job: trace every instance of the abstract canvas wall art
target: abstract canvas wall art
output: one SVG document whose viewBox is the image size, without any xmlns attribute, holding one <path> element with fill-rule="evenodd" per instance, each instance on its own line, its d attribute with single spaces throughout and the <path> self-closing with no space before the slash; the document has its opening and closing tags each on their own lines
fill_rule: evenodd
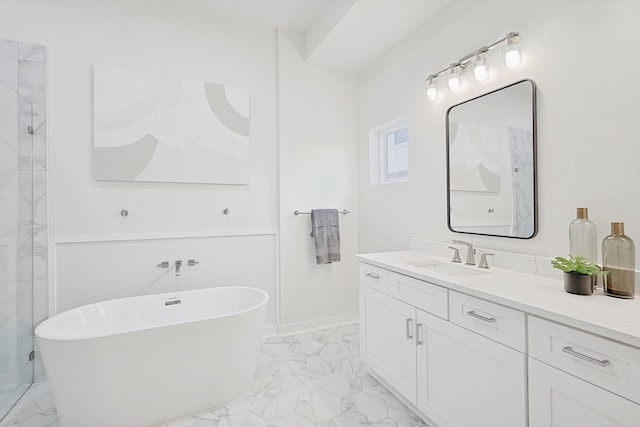
<svg viewBox="0 0 640 427">
<path fill-rule="evenodd" d="M 94 65 L 94 178 L 100 180 L 193 183 L 248 184 L 250 168 L 250 95 L 249 90 L 196 80 L 186 80 L 171 76 L 101 65 Z"/>
</svg>

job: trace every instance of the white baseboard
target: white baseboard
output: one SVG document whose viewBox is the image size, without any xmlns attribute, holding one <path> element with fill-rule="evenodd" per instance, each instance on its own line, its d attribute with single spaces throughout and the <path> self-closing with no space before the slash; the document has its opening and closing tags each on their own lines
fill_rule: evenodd
<svg viewBox="0 0 640 427">
<path fill-rule="evenodd" d="M 354 323 L 359 320 L 359 314 L 357 313 L 345 315 L 313 320 L 304 322 L 285 324 L 279 325 L 277 333 L 280 335 L 286 335 L 319 329 L 346 324 Z"/>
<path fill-rule="evenodd" d="M 277 335 L 278 331 L 278 329 L 277 325 L 267 325 L 269 326 L 264 326 L 262 336 L 268 336 Z"/>
</svg>

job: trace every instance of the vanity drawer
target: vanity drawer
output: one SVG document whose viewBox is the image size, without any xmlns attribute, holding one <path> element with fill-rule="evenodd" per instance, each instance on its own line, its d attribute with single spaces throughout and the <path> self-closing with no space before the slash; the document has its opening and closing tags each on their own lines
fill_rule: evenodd
<svg viewBox="0 0 640 427">
<path fill-rule="evenodd" d="M 360 263 L 359 278 L 360 283 L 390 295 L 395 294 L 391 276 L 392 277 L 394 273 L 384 269 L 364 263 Z"/>
<path fill-rule="evenodd" d="M 640 404 L 640 348 L 633 347 L 593 334 L 529 315 L 529 355 L 534 358 Z"/>
<path fill-rule="evenodd" d="M 458 325 L 524 353 L 525 349 L 525 313 L 497 304 L 450 290 L 449 295 L 449 320 Z"/>
<path fill-rule="evenodd" d="M 393 280 L 396 290 L 396 298 L 406 302 L 424 311 L 447 320 L 448 318 L 448 290 L 442 287 L 399 274 L 395 274 Z"/>
</svg>

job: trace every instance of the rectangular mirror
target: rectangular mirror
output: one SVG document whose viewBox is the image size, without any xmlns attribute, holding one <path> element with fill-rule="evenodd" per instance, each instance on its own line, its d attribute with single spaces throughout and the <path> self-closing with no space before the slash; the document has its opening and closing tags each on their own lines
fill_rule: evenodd
<svg viewBox="0 0 640 427">
<path fill-rule="evenodd" d="M 446 114 L 448 215 L 448 228 L 455 232 L 526 239 L 534 237 L 537 231 L 536 182 L 536 106 L 535 83 L 530 80 L 523 80 L 456 105 L 449 108 Z"/>
</svg>

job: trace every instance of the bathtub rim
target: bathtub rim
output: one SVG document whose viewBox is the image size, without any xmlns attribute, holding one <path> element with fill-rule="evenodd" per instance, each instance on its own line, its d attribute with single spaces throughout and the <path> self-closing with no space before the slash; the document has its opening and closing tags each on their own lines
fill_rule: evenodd
<svg viewBox="0 0 640 427">
<path fill-rule="evenodd" d="M 104 338 L 121 335 L 157 329 L 159 328 L 176 326 L 228 317 L 236 316 L 256 310 L 260 309 L 262 306 L 267 305 L 271 297 L 266 291 L 255 287 L 245 286 L 219 286 L 212 287 L 154 294 L 150 294 L 104 300 L 72 308 L 56 314 L 46 319 L 36 326 L 34 331 L 34 335 L 38 340 L 59 341 L 80 341 Z M 246 309 L 225 314 L 191 319 L 179 322 L 114 332 L 88 335 L 80 337 L 67 336 L 69 337 L 52 336 L 49 334 L 43 334 L 41 326 L 50 321 L 73 311 L 105 303 L 126 300 L 134 300 L 152 297 L 178 297 L 181 295 L 201 292 L 216 289 L 214 290 L 235 289 L 249 289 L 253 291 L 258 291 L 263 297 L 260 302 Z"/>
</svg>

